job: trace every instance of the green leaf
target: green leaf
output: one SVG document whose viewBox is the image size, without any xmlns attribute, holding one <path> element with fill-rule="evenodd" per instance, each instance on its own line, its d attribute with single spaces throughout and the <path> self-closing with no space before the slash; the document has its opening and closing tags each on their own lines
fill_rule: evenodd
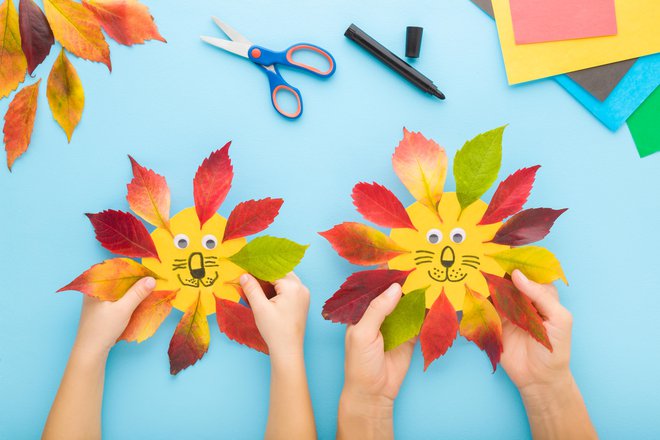
<svg viewBox="0 0 660 440">
<path fill-rule="evenodd" d="M 287 239 L 268 236 L 262 236 L 251 241 L 237 253 L 227 258 L 257 278 L 266 281 L 272 282 L 283 277 L 294 269 L 303 257 L 308 246 L 301 245 Z"/>
<path fill-rule="evenodd" d="M 453 171 L 456 181 L 456 192 L 461 208 L 464 209 L 480 198 L 491 186 L 497 178 L 501 163 L 502 149 L 502 136 L 506 126 L 502 126 L 495 129 L 485 132 L 466 142 L 462 148 L 455 155 Z"/>
<path fill-rule="evenodd" d="M 426 288 L 415 290 L 404 295 L 400 300 L 397 306 L 391 314 L 386 317 L 380 329 L 384 339 L 384 350 L 388 351 L 395 348 L 405 342 L 418 335 L 421 329 L 425 316 L 426 309 L 425 302 L 425 296 Z"/>
</svg>

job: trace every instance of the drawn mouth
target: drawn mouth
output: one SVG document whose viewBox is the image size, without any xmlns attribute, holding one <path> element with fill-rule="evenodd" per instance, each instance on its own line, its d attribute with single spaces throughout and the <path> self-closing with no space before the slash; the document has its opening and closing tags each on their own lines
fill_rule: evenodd
<svg viewBox="0 0 660 440">
<path fill-rule="evenodd" d="M 465 279 L 468 273 L 464 273 L 460 278 L 456 279 L 452 279 L 450 278 L 447 270 L 445 271 L 445 275 L 444 279 L 440 279 L 436 277 L 432 274 L 432 270 L 428 270 L 427 273 L 430 278 L 438 282 L 443 282 L 447 281 L 452 282 L 459 282 Z"/>
<path fill-rule="evenodd" d="M 181 274 L 177 274 L 178 279 L 181 284 L 185 286 L 194 287 L 199 287 L 201 283 L 203 286 L 208 287 L 212 286 L 217 280 L 219 276 L 217 271 L 211 276 L 207 276 L 203 278 L 182 278 Z"/>
</svg>

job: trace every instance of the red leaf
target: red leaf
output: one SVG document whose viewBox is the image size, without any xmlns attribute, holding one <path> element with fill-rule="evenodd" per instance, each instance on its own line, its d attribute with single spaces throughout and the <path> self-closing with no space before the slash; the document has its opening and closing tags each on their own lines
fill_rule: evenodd
<svg viewBox="0 0 660 440">
<path fill-rule="evenodd" d="M 155 245 L 149 233 L 144 226 L 139 220 L 129 213 L 113 210 L 108 210 L 95 214 L 86 214 L 95 229 L 96 237 L 103 247 L 112 252 L 121 255 L 137 258 L 151 257 L 159 259 Z"/>
<path fill-rule="evenodd" d="M 88 9 L 93 12 L 105 32 L 112 38 L 119 43 L 128 46 L 136 44 L 141 44 L 148 40 L 155 39 L 166 43 L 166 40 L 160 35 L 156 25 L 147 7 L 136 0 L 83 0 L 83 5 Z"/>
<path fill-rule="evenodd" d="M 350 275 L 340 288 L 324 305 L 322 315 L 326 320 L 348 324 L 355 324 L 360 320 L 372 300 L 382 293 L 394 283 L 403 284 L 408 276 L 412 271 L 405 271 L 378 269 L 359 272 Z"/>
<path fill-rule="evenodd" d="M 219 328 L 223 332 L 232 340 L 266 354 L 269 353 L 267 345 L 260 333 L 256 325 L 253 313 L 251 309 L 238 303 L 228 300 L 216 297 L 216 316 Z"/>
<path fill-rule="evenodd" d="M 520 246 L 532 243 L 541 240 L 549 233 L 550 229 L 558 217 L 568 209 L 555 210 L 548 208 L 534 208 L 519 212 L 504 223 L 496 233 L 491 242 L 504 245 L 513 246 Z"/>
<path fill-rule="evenodd" d="M 480 349 L 485 351 L 489 358 L 494 372 L 499 362 L 502 351 L 502 327 L 501 320 L 493 304 L 486 298 L 477 292 L 472 290 L 466 285 L 466 293 L 463 308 L 463 314 L 459 328 L 460 334 L 477 345 Z"/>
<path fill-rule="evenodd" d="M 28 148 L 33 130 L 37 106 L 40 80 L 35 83 L 25 87 L 14 96 L 5 115 L 5 122 L 3 130 L 4 136 L 5 149 L 7 153 L 7 164 L 10 171 L 16 159 L 22 155 Z"/>
<path fill-rule="evenodd" d="M 443 290 L 440 295 L 433 304 L 424 321 L 420 334 L 420 343 L 424 359 L 424 371 L 436 359 L 445 354 L 447 350 L 451 347 L 456 337 L 459 327 L 456 312 Z"/>
<path fill-rule="evenodd" d="M 495 223 L 499 222 L 521 210 L 526 202 L 528 198 L 534 182 L 536 173 L 540 166 L 539 165 L 521 169 L 512 174 L 500 183 L 492 198 L 490 203 L 479 224 L 482 225 Z"/>
<path fill-rule="evenodd" d="M 224 233 L 223 242 L 229 240 L 254 234 L 262 231 L 270 225 L 278 214 L 284 200 L 277 198 L 274 199 L 268 198 L 257 200 L 249 200 L 238 204 L 233 210 L 228 218 Z"/>
<path fill-rule="evenodd" d="M 207 318 L 202 303 L 200 293 L 197 300 L 193 302 L 184 314 L 177 326 L 169 346 L 168 353 L 170 361 L 170 373 L 174 375 L 197 362 L 207 352 L 210 340 L 210 333 Z"/>
<path fill-rule="evenodd" d="M 352 196 L 353 202 L 359 213 L 363 215 L 365 219 L 384 227 L 395 228 L 405 228 L 416 229 L 404 207 L 395 195 L 389 190 L 383 186 L 376 183 L 369 184 L 364 182 L 359 182 L 353 189 Z"/>
<path fill-rule="evenodd" d="M 398 245 L 390 238 L 381 232 L 368 226 L 359 223 L 349 222 L 344 222 L 327 231 L 318 233 L 328 240 L 338 254 L 353 264 L 364 265 L 374 265 L 384 263 L 408 251 Z"/>
<path fill-rule="evenodd" d="M 194 191 L 194 199 L 196 211 L 200 222 L 200 228 L 216 213 L 225 199 L 230 188 L 233 177 L 233 168 L 228 153 L 231 140 L 219 150 L 212 153 L 201 165 L 198 169 L 193 181 Z"/>
<path fill-rule="evenodd" d="M 169 217 L 170 205 L 170 192 L 164 177 L 147 168 L 143 167 L 139 164 L 130 156 L 129 157 L 131 162 L 134 179 L 127 185 L 127 200 L 131 209 L 146 221 L 153 225 L 170 231 Z"/>
<path fill-rule="evenodd" d="M 493 303 L 498 312 L 514 324 L 527 332 L 536 340 L 547 348 L 552 352 L 552 346 L 547 334 L 542 318 L 528 297 L 517 289 L 510 280 L 497 276 L 483 272 L 482 273 L 488 284 Z"/>
<path fill-rule="evenodd" d="M 19 7 L 19 24 L 22 50 L 26 57 L 28 66 L 28 71 L 31 76 L 38 65 L 41 64 L 49 53 L 51 48 L 54 43 L 54 37 L 51 29 L 44 14 L 37 4 L 32 0 L 20 0 Z"/>
<path fill-rule="evenodd" d="M 129 322 L 124 331 L 118 340 L 124 340 L 130 342 L 135 341 L 139 343 L 151 337 L 159 327 L 169 314 L 172 308 L 171 300 L 173 300 L 178 292 L 178 290 L 173 291 L 153 291 L 147 298 L 143 300 L 133 312 Z"/>
</svg>

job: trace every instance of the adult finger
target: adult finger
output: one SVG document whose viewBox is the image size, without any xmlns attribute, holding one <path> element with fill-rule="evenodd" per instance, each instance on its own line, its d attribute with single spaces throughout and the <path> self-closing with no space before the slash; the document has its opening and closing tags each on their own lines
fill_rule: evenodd
<svg viewBox="0 0 660 440">
<path fill-rule="evenodd" d="M 156 283 L 155 279 L 151 277 L 146 277 L 137 281 L 117 302 L 127 309 L 132 313 L 143 300 L 148 297 L 155 287 Z"/>
<path fill-rule="evenodd" d="M 262 307 L 269 302 L 264 292 L 256 278 L 251 275 L 246 273 L 246 274 L 241 275 L 239 281 L 251 308 Z"/>
<path fill-rule="evenodd" d="M 512 274 L 512 278 L 514 285 L 526 295 L 532 302 L 539 312 L 550 320 L 568 311 L 560 304 L 555 286 L 541 284 L 531 281 L 519 270 L 515 270 Z"/>
<path fill-rule="evenodd" d="M 354 327 L 353 331 L 358 333 L 369 339 L 376 338 L 379 332 L 384 319 L 392 312 L 398 303 L 402 295 L 401 286 L 396 283 L 392 285 L 376 298 L 372 300 L 361 319 Z"/>
</svg>

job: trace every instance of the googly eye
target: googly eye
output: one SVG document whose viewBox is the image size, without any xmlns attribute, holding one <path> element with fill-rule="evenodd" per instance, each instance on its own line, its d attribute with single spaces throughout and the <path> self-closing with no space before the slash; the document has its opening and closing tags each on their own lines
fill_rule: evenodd
<svg viewBox="0 0 660 440">
<path fill-rule="evenodd" d="M 217 245 L 217 240 L 215 236 L 210 234 L 209 235 L 205 235 L 202 239 L 202 244 L 204 248 L 210 250 L 214 249 Z"/>
<path fill-rule="evenodd" d="M 427 232 L 426 236 L 427 240 L 430 244 L 435 244 L 439 243 L 442 239 L 442 233 L 440 230 L 436 229 L 431 229 Z"/>
<path fill-rule="evenodd" d="M 189 243 L 189 239 L 187 235 L 185 234 L 178 234 L 173 238 L 174 246 L 180 249 L 184 249 L 188 247 Z"/>
<path fill-rule="evenodd" d="M 465 231 L 461 228 L 454 228 L 450 233 L 450 237 L 451 241 L 458 244 L 463 242 L 465 240 L 466 236 L 466 235 Z"/>
</svg>

